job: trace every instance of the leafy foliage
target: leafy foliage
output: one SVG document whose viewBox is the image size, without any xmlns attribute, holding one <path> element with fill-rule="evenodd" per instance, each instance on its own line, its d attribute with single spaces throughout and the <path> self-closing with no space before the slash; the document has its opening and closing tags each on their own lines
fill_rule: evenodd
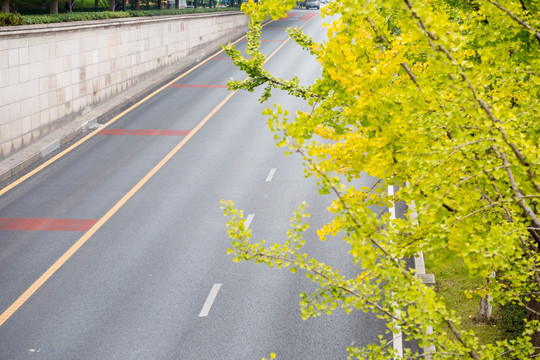
<svg viewBox="0 0 540 360">
<path fill-rule="evenodd" d="M 238 8 L 186 8 L 184 9 L 145 10 L 136 11 L 132 10 L 124 12 L 120 11 L 77 12 L 69 13 L 38 15 L 28 15 L 22 16 L 18 14 L 4 13 L 0 13 L 0 26 L 28 25 L 33 24 L 43 24 L 80 21 L 99 20 L 120 18 L 174 15 L 230 11 L 238 11 Z"/>
<path fill-rule="evenodd" d="M 251 241 L 251 232 L 243 227 L 242 213 L 230 202 L 223 202 L 234 261 L 247 260 L 296 271 L 303 270 L 320 288 L 311 295 L 302 294 L 301 308 L 304 318 L 329 313 L 340 307 L 348 311 L 370 311 L 387 320 L 389 333 L 399 327 L 405 336 L 435 347 L 434 359 L 495 358 L 507 354 L 519 359 L 532 356 L 538 332 L 540 277 L 540 219 L 540 104 L 540 1 L 483 0 L 472 2 L 456 0 L 378 0 L 363 2 L 344 0 L 331 2 L 322 12 L 327 18 L 328 39 L 319 44 L 295 28 L 288 32 L 298 45 L 308 50 L 323 66 L 322 76 L 312 85 L 302 87 L 297 78 L 287 80 L 275 77 L 264 69 L 265 56 L 259 51 L 261 23 L 268 15 L 277 20 L 295 5 L 291 0 L 264 0 L 243 4 L 243 9 L 251 18 L 246 58 L 231 45 L 224 47 L 237 66 L 248 74 L 249 80 L 229 82 L 229 88 L 251 91 L 262 85 L 265 89 L 260 101 L 269 100 L 273 87 L 285 90 L 309 104 L 312 112 L 295 111 L 293 116 L 279 105 L 265 111 L 278 145 L 303 156 L 307 175 L 319 178 L 320 192 L 336 195 L 330 210 L 334 219 L 317 231 L 321 240 L 338 235 L 350 245 L 351 260 L 363 266 L 357 278 L 347 278 L 303 252 L 303 232 L 307 227 L 305 205 L 294 215 L 286 243 L 269 245 Z M 525 306 L 531 315 L 519 337 L 482 345 L 473 333 L 460 330 L 462 320 L 408 269 L 403 260 L 421 251 L 442 262 L 449 251 L 462 260 L 470 275 L 486 280 L 495 271 L 496 278 L 478 283 L 468 294 L 490 297 L 497 305 L 512 302 Z M 348 349 L 352 358 L 393 359 L 397 354 L 383 339 L 380 344 Z M 374 213 L 373 206 L 390 206 L 398 200 L 409 204 L 408 221 Z M 352 183 L 364 172 L 382 179 L 372 188 L 355 188 Z M 387 190 L 388 185 L 408 185 L 392 196 Z M 406 348 L 404 358 L 419 357 Z"/>
<path fill-rule="evenodd" d="M 124 18 L 129 17 L 129 14 L 122 12 L 116 12 L 105 11 L 101 12 L 79 12 L 55 14 L 37 15 L 28 15 L 24 16 L 24 25 L 37 24 L 44 24 L 66 22 L 98 20 L 120 18 Z"/>
<path fill-rule="evenodd" d="M 238 11 L 239 9 L 238 7 L 234 8 L 235 7 L 226 7 L 224 8 L 192 8 L 174 9 L 152 10 L 141 10 L 137 11 L 133 10 L 128 11 L 129 15 L 133 17 L 153 16 L 174 15 L 184 14 L 199 13 L 222 12 L 225 11 Z"/>
<path fill-rule="evenodd" d="M 498 322 L 498 326 L 501 327 L 505 335 L 509 339 L 515 339 L 521 335 L 524 329 L 524 320 L 526 317 L 526 310 L 522 306 L 512 303 L 508 303 L 502 306 L 502 310 L 501 317 Z"/>
<path fill-rule="evenodd" d="M 0 26 L 14 26 L 21 25 L 23 22 L 23 18 L 20 14 L 16 13 L 8 13 L 0 12 Z"/>
</svg>

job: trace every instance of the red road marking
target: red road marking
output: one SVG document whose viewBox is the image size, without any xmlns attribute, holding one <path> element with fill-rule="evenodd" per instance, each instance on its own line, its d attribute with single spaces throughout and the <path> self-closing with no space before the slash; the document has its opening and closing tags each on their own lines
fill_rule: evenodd
<svg viewBox="0 0 540 360">
<path fill-rule="evenodd" d="M 89 230 L 98 220 L 92 219 L 54 219 L 51 223 L 44 228 L 43 231 L 72 231 L 85 232 Z"/>
<path fill-rule="evenodd" d="M 310 13 L 305 15 L 304 15 L 297 20 L 301 21 L 307 21 L 318 15 L 318 13 Z"/>
<path fill-rule="evenodd" d="M 227 57 L 214 57 L 216 58 L 212 58 L 212 60 L 231 60 L 231 58 Z M 245 58 L 246 60 L 250 60 L 252 58 Z"/>
<path fill-rule="evenodd" d="M 38 231 L 43 229 L 46 225 L 50 223 L 53 219 L 36 218 L 11 218 L 6 221 L 0 225 L 0 230 L 26 231 Z"/>
<path fill-rule="evenodd" d="M 98 134 L 103 135 L 128 135 L 129 131 L 128 129 L 118 129 L 104 128 L 106 129 L 102 129 Z"/>
<path fill-rule="evenodd" d="M 179 88 L 227 88 L 227 85 L 215 84 L 173 84 L 168 87 Z"/>
<path fill-rule="evenodd" d="M 288 13 L 286 17 L 280 19 L 277 21 L 283 21 L 290 20 L 291 17 L 297 14 L 297 12 L 292 12 Z"/>
<path fill-rule="evenodd" d="M 160 130 L 142 129 L 134 129 L 129 131 L 128 135 L 147 136 L 157 136 Z"/>
<path fill-rule="evenodd" d="M 112 129 L 106 128 L 101 130 L 98 134 L 101 135 L 121 135 L 144 136 L 187 136 L 191 130 L 170 130 L 148 129 Z"/>
<path fill-rule="evenodd" d="M 0 230 L 11 231 L 73 231 L 86 232 L 98 221 L 94 219 L 61 219 L 39 218 L 0 218 Z"/>
<path fill-rule="evenodd" d="M 187 136 L 190 132 L 190 130 L 161 130 L 158 135 L 161 136 Z"/>
<path fill-rule="evenodd" d="M 261 40 L 261 42 L 283 42 L 287 40 L 280 40 L 274 39 L 272 40 Z M 240 42 L 247 42 L 247 39 L 242 39 L 244 40 L 240 40 Z"/>
</svg>

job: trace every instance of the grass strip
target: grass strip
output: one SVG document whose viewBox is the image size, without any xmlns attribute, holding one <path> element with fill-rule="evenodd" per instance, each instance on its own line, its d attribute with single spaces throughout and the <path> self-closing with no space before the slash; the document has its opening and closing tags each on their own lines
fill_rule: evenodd
<svg viewBox="0 0 540 360">
<path fill-rule="evenodd" d="M 473 330 L 481 344 L 487 344 L 504 339 L 503 331 L 497 324 L 483 324 L 474 322 L 474 316 L 477 315 L 480 301 L 480 296 L 475 296 L 468 298 L 465 294 L 465 290 L 473 290 L 480 283 L 480 279 L 469 275 L 461 259 L 456 256 L 448 255 L 444 262 L 440 260 L 436 261 L 436 266 L 428 270 L 435 275 L 437 293 L 442 296 L 447 307 L 456 311 L 457 315 L 461 317 L 462 321 L 462 328 L 467 331 Z M 500 308 L 497 306 L 493 306 L 492 316 L 496 322 L 500 315 Z M 426 258 L 426 265 L 435 264 L 435 259 L 430 259 L 428 255 Z"/>
</svg>

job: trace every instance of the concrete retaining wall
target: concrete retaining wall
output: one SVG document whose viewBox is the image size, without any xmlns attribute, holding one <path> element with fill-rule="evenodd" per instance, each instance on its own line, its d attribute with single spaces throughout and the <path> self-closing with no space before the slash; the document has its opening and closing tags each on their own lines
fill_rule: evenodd
<svg viewBox="0 0 540 360">
<path fill-rule="evenodd" d="M 225 12 L 218 14 L 202 14 L 179 16 L 119 19 L 102 21 L 7 28 L 0 28 L 0 161 L 29 145 L 114 96 L 142 81 L 156 70 L 178 62 L 199 48 L 214 42 L 225 42 L 233 36 L 246 29 L 248 18 L 240 12 Z"/>
</svg>

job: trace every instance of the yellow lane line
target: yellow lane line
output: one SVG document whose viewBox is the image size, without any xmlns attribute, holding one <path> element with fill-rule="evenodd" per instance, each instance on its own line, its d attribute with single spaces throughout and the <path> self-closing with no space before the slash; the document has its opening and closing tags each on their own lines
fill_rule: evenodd
<svg viewBox="0 0 540 360">
<path fill-rule="evenodd" d="M 79 248 L 113 216 L 133 195 L 157 173 L 202 127 L 237 91 L 230 93 L 178 144 L 149 172 L 127 193 L 95 224 L 43 274 L 6 310 L 0 316 L 0 326 L 12 316 L 47 280 L 71 257 L 76 253 Z"/>
<path fill-rule="evenodd" d="M 238 91 L 236 91 L 230 93 L 179 143 L 151 170 L 127 193 L 101 218 L 73 245 L 51 266 L 13 303 L 0 315 L 0 327 L 70 258 L 117 212 L 121 209 L 123 205 L 137 193 L 169 160 L 200 130 Z M 117 116 L 106 124 L 107 126 L 115 121 L 120 117 L 164 89 L 169 85 L 186 75 L 220 53 L 220 51 L 203 62 L 143 99 L 139 102 Z M 267 57 L 265 63 L 271 59 L 284 45 L 291 38 L 289 38 L 277 48 L 272 54 Z M 64 155 L 70 151 L 79 143 L 85 142 L 81 140 L 64 151 L 51 160 Z M 94 131 L 91 136 L 95 135 L 96 131 Z M 311 20 L 310 18 L 303 26 Z"/>
</svg>

